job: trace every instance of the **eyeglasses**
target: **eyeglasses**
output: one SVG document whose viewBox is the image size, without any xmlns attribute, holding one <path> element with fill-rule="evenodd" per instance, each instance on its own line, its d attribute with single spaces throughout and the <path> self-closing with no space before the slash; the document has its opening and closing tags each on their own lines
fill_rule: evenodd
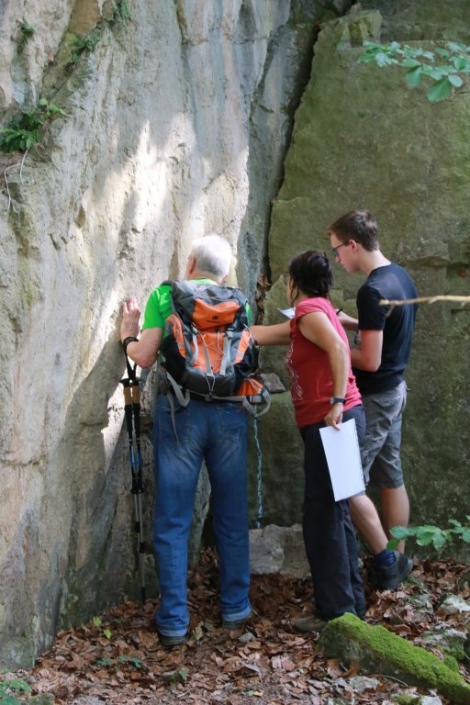
<svg viewBox="0 0 470 705">
<path fill-rule="evenodd" d="M 350 245 L 349 244 L 349 242 L 345 243 L 341 243 L 341 244 L 337 246 L 332 248 L 333 257 L 338 258 L 338 251 L 341 247 Z"/>
</svg>

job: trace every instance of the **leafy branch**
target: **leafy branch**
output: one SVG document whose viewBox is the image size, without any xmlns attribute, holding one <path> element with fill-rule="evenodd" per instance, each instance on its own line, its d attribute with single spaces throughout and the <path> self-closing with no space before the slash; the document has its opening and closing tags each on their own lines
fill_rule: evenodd
<svg viewBox="0 0 470 705">
<path fill-rule="evenodd" d="M 426 546 L 431 545 L 437 550 L 442 549 L 446 544 L 451 543 L 457 539 L 470 544 L 470 516 L 465 516 L 468 523 L 464 525 L 460 522 L 454 519 L 449 520 L 450 526 L 446 529 L 442 529 L 434 525 L 423 525 L 415 527 L 405 527 L 399 526 L 391 528 L 390 532 L 394 538 L 390 540 L 387 547 L 391 549 L 395 549 L 401 540 L 415 539 L 418 546 Z"/>
<path fill-rule="evenodd" d="M 408 86 L 413 87 L 419 86 L 423 78 L 431 81 L 431 85 L 428 89 L 426 94 L 429 102 L 439 102 L 449 97 L 454 89 L 461 88 L 470 73 L 470 46 L 454 42 L 447 42 L 443 47 L 439 47 L 434 50 L 419 48 L 413 48 L 408 45 L 395 42 L 388 44 L 380 44 L 369 42 L 365 42 L 366 51 L 358 58 L 358 63 L 369 63 L 374 62 L 381 68 L 386 66 L 397 65 L 407 69 L 405 80 Z"/>
</svg>

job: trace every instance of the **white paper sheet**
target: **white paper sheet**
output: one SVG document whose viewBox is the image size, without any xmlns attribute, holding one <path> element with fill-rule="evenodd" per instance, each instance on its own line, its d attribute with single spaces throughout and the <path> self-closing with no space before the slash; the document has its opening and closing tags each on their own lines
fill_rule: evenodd
<svg viewBox="0 0 470 705">
<path fill-rule="evenodd" d="M 327 461 L 332 483 L 335 501 L 339 501 L 357 495 L 365 490 L 364 479 L 355 419 L 350 420 L 340 424 L 340 431 L 330 427 L 320 428 L 320 433 Z"/>
<path fill-rule="evenodd" d="M 294 318 L 295 312 L 295 308 L 283 309 L 279 309 L 281 308 L 277 309 L 285 316 L 290 319 Z"/>
</svg>

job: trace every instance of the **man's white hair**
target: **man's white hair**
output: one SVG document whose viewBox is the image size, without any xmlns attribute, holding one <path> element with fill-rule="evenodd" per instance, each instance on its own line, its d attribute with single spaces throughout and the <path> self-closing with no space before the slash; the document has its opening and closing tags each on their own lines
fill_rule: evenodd
<svg viewBox="0 0 470 705">
<path fill-rule="evenodd" d="M 193 242 L 190 256 L 194 257 L 197 264 L 197 268 L 202 271 L 213 274 L 218 279 L 225 277 L 229 274 L 232 257 L 232 249 L 228 241 L 218 235 L 208 235 L 194 240 Z"/>
</svg>

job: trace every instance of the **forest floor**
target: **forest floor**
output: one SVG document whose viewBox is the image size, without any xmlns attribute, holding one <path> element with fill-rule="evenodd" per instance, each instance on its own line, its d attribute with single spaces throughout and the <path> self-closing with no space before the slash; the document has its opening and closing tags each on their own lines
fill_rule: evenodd
<svg viewBox="0 0 470 705">
<path fill-rule="evenodd" d="M 198 565 L 191 573 L 189 603 L 192 620 L 190 629 L 191 637 L 187 645 L 170 650 L 161 647 L 155 631 L 154 614 L 159 600 L 149 600 L 143 604 L 128 601 L 93 620 L 90 624 L 59 633 L 52 647 L 40 657 L 34 669 L 1 676 L 19 678 L 30 684 L 33 694 L 50 693 L 58 705 L 98 705 L 102 703 L 148 705 L 220 705 L 286 705 L 296 703 L 315 705 L 343 702 L 359 705 L 385 703 L 398 694 L 433 694 L 379 674 L 361 674 L 356 664 L 345 665 L 338 660 L 326 660 L 316 648 L 316 634 L 302 636 L 293 630 L 291 620 L 312 612 L 312 587 L 310 579 L 296 579 L 278 574 L 252 576 L 251 597 L 256 613 L 237 633 L 221 629 L 218 611 L 217 562 L 213 551 L 207 550 L 202 555 Z M 470 601 L 469 566 L 451 560 L 417 561 L 412 573 L 398 592 L 376 591 L 367 582 L 367 560 L 364 573 L 368 610 L 365 620 L 370 624 L 380 624 L 417 645 L 426 630 L 441 623 L 463 631 L 469 628 L 469 613 L 446 614 L 440 607 L 443 598 L 451 593 Z M 468 663 L 460 666 L 462 675 L 470 681 Z"/>
</svg>

